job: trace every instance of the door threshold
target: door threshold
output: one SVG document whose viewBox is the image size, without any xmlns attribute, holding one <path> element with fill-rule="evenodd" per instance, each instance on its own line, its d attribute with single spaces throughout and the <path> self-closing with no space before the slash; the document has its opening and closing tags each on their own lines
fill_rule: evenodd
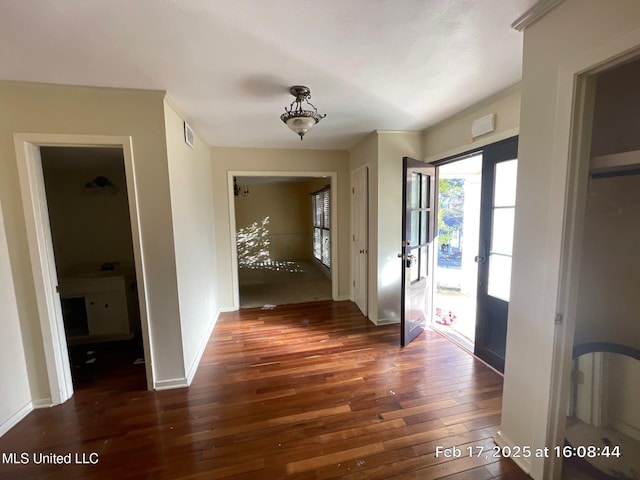
<svg viewBox="0 0 640 480">
<path fill-rule="evenodd" d="M 430 326 L 433 330 L 439 333 L 458 345 L 472 354 L 474 353 L 474 345 L 470 341 L 460 334 L 450 329 L 442 328 L 435 324 Z"/>
<path fill-rule="evenodd" d="M 478 360 L 497 373 L 503 378 L 505 373 L 501 372 L 474 353 L 474 345 L 470 341 L 466 339 L 462 336 L 456 333 L 440 328 L 436 325 L 431 325 L 429 328 L 433 331 L 441 335 L 464 350 L 471 354 L 474 358 Z"/>
</svg>

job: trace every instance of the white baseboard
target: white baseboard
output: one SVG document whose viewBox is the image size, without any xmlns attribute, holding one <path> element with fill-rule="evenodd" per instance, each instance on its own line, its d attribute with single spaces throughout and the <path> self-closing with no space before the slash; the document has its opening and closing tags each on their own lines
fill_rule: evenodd
<svg viewBox="0 0 640 480">
<path fill-rule="evenodd" d="M 334 298 L 333 297 L 333 301 L 344 301 L 351 300 L 349 296 L 350 295 L 341 295 L 343 296 L 338 296 Z"/>
<path fill-rule="evenodd" d="M 218 320 L 221 311 L 219 308 L 207 330 L 206 334 L 205 334 L 196 354 L 187 372 L 186 382 L 189 386 L 192 382 L 194 377 L 209 340 L 213 332 L 215 326 Z"/>
<path fill-rule="evenodd" d="M 532 466 L 531 462 L 531 458 L 517 457 L 510 457 L 526 474 L 530 475 Z M 513 451 L 516 444 L 507 438 L 499 430 L 494 437 L 495 443 L 500 447 L 509 447 Z"/>
<path fill-rule="evenodd" d="M 0 437 L 1 437 L 17 424 L 33 410 L 33 406 L 32 402 L 28 402 L 27 404 L 22 407 L 16 412 L 13 414 L 6 420 L 0 424 Z"/>
<path fill-rule="evenodd" d="M 378 319 L 377 322 L 374 323 L 379 326 L 383 325 L 400 324 L 400 321 L 397 319 L 391 319 L 388 318 L 384 319 Z"/>
<path fill-rule="evenodd" d="M 154 385 L 154 390 L 160 391 L 165 390 L 188 387 L 189 385 L 186 378 L 177 378 L 175 379 L 156 381 Z"/>
<path fill-rule="evenodd" d="M 51 398 L 43 398 L 41 399 L 36 399 L 32 401 L 33 408 L 36 409 L 49 408 L 53 406 L 53 402 Z"/>
<path fill-rule="evenodd" d="M 230 306 L 232 307 L 221 307 L 218 309 L 218 313 L 233 312 L 238 310 L 238 308 L 236 307 Z"/>
</svg>

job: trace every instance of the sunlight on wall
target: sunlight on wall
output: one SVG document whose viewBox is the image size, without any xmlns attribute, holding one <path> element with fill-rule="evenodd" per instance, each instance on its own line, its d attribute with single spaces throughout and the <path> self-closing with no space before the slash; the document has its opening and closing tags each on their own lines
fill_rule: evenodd
<svg viewBox="0 0 640 480">
<path fill-rule="evenodd" d="M 238 229 L 237 234 L 237 245 L 238 263 L 240 266 L 270 261 L 270 247 L 269 230 L 268 228 L 270 219 L 267 215 L 260 223 L 254 222 L 250 225 L 246 227 Z"/>
<path fill-rule="evenodd" d="M 280 271 L 289 273 L 304 272 L 305 270 L 301 264 L 295 261 L 272 260 L 270 251 L 271 243 L 269 227 L 270 217 L 266 215 L 260 223 L 254 221 L 251 225 L 237 230 L 237 241 L 238 263 L 239 268 L 248 269 L 256 269 Z"/>
<path fill-rule="evenodd" d="M 383 287 L 391 285 L 395 282 L 397 282 L 401 272 L 401 265 L 396 258 L 390 258 L 385 264 L 381 270 L 380 281 L 380 285 Z"/>
</svg>

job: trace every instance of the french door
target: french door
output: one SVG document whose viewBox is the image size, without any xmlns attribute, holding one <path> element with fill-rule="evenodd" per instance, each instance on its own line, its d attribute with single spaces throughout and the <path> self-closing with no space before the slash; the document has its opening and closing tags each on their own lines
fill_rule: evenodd
<svg viewBox="0 0 640 480">
<path fill-rule="evenodd" d="M 504 371 L 508 308 L 509 304 L 515 203 L 517 167 L 517 137 L 509 139 L 483 148 L 483 159 L 480 216 L 480 239 L 476 260 L 478 267 L 477 309 L 474 354 L 500 371 Z"/>
<path fill-rule="evenodd" d="M 401 346 L 405 346 L 418 336 L 431 321 L 433 291 L 433 248 L 435 217 L 435 167 L 404 156 L 403 161 L 404 182 L 403 187 L 402 250 L 398 256 L 402 258 L 401 322 Z"/>
</svg>

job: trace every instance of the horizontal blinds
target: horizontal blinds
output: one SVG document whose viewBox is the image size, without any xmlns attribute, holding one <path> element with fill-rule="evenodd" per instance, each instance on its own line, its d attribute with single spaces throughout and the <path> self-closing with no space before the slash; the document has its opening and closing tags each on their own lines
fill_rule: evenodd
<svg viewBox="0 0 640 480">
<path fill-rule="evenodd" d="M 313 234 L 313 247 L 314 257 L 330 269 L 331 264 L 330 251 L 331 253 L 330 234 L 330 189 L 327 187 L 312 194 L 313 222 L 314 231 Z"/>
</svg>

